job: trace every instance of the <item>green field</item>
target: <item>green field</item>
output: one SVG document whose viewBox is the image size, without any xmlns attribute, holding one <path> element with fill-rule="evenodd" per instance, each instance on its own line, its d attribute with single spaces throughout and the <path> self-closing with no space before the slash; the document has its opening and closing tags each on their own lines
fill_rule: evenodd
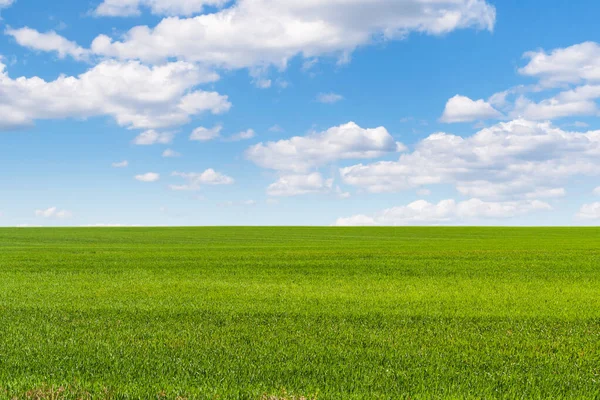
<svg viewBox="0 0 600 400">
<path fill-rule="evenodd" d="M 524 398 L 600 398 L 600 229 L 566 228 L 547 229 L 475 228 L 129 228 L 125 229 L 0 229 L 0 398 L 77 399 L 81 398 L 142 399 L 259 399 L 298 398 L 341 399 Z"/>
</svg>

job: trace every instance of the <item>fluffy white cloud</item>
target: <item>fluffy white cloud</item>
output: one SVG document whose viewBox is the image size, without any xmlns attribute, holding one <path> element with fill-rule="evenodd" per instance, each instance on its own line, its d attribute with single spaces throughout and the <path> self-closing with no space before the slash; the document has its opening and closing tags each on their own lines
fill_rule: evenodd
<svg viewBox="0 0 600 400">
<path fill-rule="evenodd" d="M 125 34 L 122 41 L 114 41 L 106 35 L 99 36 L 92 42 L 91 50 L 99 55 L 124 59 L 138 59 L 152 62 L 173 58 L 232 68 L 262 67 L 273 65 L 283 68 L 292 57 L 300 55 L 308 59 L 325 55 L 337 55 L 346 58 L 357 47 L 382 39 L 389 40 L 402 39 L 412 32 L 440 35 L 457 29 L 473 27 L 492 30 L 495 22 L 495 8 L 483 0 L 405 0 L 401 1 L 377 0 L 239 0 L 231 6 L 214 13 L 188 18 L 173 17 L 163 19 L 156 27 L 136 26 Z M 141 2 L 129 0 L 124 8 L 128 12 L 136 12 Z M 168 2 L 173 6 L 184 1 Z"/>
<path fill-rule="evenodd" d="M 124 168 L 128 167 L 129 164 L 127 160 L 124 160 L 124 161 L 112 163 L 112 167 L 115 168 Z"/>
<path fill-rule="evenodd" d="M 396 142 L 384 127 L 372 129 L 363 129 L 355 123 L 351 122 L 340 126 L 333 127 L 323 132 L 313 133 L 307 136 L 293 138 L 276 142 L 261 143 L 249 148 L 246 153 L 247 158 L 261 167 L 283 171 L 306 172 L 312 168 L 319 167 L 334 161 L 344 159 L 365 159 L 379 157 L 387 153 L 403 150 L 404 146 Z"/>
<path fill-rule="evenodd" d="M 226 97 L 214 92 L 194 90 L 195 86 L 218 79 L 217 74 L 204 72 L 198 67 L 189 63 L 177 62 L 151 67 L 135 62 L 104 61 L 77 77 L 61 76 L 54 81 L 48 82 L 38 77 L 11 79 L 5 70 L 6 66 L 0 62 L 0 129 L 5 129 L 31 125 L 37 119 L 85 118 L 105 115 L 113 117 L 119 125 L 131 128 L 148 129 L 166 127 L 188 123 L 191 116 L 208 111 L 217 114 L 228 111 L 231 105 Z"/>
<path fill-rule="evenodd" d="M 588 204 L 584 204 L 577 215 L 578 218 L 591 220 L 592 219 L 600 219 L 600 202 L 594 202 L 596 203 Z"/>
<path fill-rule="evenodd" d="M 594 195 L 600 196 L 600 187 L 598 187 L 594 189 L 593 192 Z"/>
<path fill-rule="evenodd" d="M 209 141 L 219 137 L 223 127 L 220 125 L 216 125 L 215 127 L 211 128 L 199 127 L 194 130 L 190 136 L 190 140 L 195 141 Z"/>
<path fill-rule="evenodd" d="M 154 130 L 147 130 L 138 135 L 133 141 L 132 143 L 136 145 L 141 145 L 145 146 L 157 144 L 168 144 L 172 142 L 174 137 L 174 132 L 158 132 Z"/>
<path fill-rule="evenodd" d="M 157 173 L 150 172 L 148 173 L 137 175 L 136 174 L 135 179 L 141 182 L 156 182 L 160 179 L 160 175 Z"/>
<path fill-rule="evenodd" d="M 344 99 L 345 98 L 341 95 L 334 93 L 320 93 L 317 97 L 317 101 L 321 103 L 328 104 L 333 104 L 338 102 Z"/>
<path fill-rule="evenodd" d="M 248 129 L 232 136 L 227 139 L 229 141 L 237 141 L 248 140 L 253 138 L 257 135 L 253 129 Z"/>
<path fill-rule="evenodd" d="M 520 96 L 515 102 L 514 108 L 511 114 L 517 116 L 533 120 L 548 120 L 571 116 L 577 116 L 598 115 L 599 111 L 595 100 L 600 97 L 600 85 L 584 85 L 574 89 L 562 92 L 555 96 L 538 102 L 534 102 L 524 96 Z"/>
<path fill-rule="evenodd" d="M 333 185 L 333 179 L 324 179 L 320 173 L 314 173 L 306 175 L 287 175 L 283 176 L 276 182 L 270 185 L 267 190 L 268 195 L 273 196 L 292 196 L 319 193 L 326 193 L 331 192 Z"/>
<path fill-rule="evenodd" d="M 91 52 L 70 41 L 53 31 L 45 33 L 41 33 L 36 30 L 26 27 L 18 29 L 8 29 L 4 32 L 15 39 L 19 45 L 35 50 L 49 52 L 57 52 L 59 58 L 64 58 L 70 56 L 77 60 L 87 60 Z"/>
<path fill-rule="evenodd" d="M 387 209 L 372 216 L 360 215 L 337 219 L 336 226 L 366 226 L 385 225 L 392 226 L 460 223 L 466 221 L 474 221 L 482 219 L 501 219 L 514 217 L 536 211 L 547 211 L 553 209 L 549 204 L 539 201 L 486 202 L 478 199 L 471 199 L 466 201 L 458 202 L 454 200 L 444 200 L 436 204 L 421 200 L 403 206 Z"/>
<path fill-rule="evenodd" d="M 110 16 L 117 17 L 136 16 L 141 13 L 141 8 L 148 8 L 153 14 L 160 15 L 179 15 L 188 16 L 202 12 L 206 6 L 213 6 L 220 7 L 227 3 L 228 0 L 104 0 L 95 10 L 96 16 Z"/>
<path fill-rule="evenodd" d="M 215 171 L 214 169 L 208 169 L 201 173 L 189 173 L 173 172 L 171 176 L 183 178 L 188 181 L 186 185 L 171 185 L 170 188 L 177 191 L 198 190 L 205 185 L 230 185 L 235 182 L 233 178 Z"/>
<path fill-rule="evenodd" d="M 469 122 L 479 120 L 493 119 L 502 117 L 502 114 L 491 106 L 490 104 L 483 100 L 476 100 L 476 101 L 464 96 L 457 95 L 447 101 L 444 112 L 441 118 L 442 122 L 450 123 L 465 122 Z"/>
<path fill-rule="evenodd" d="M 60 210 L 56 207 L 51 207 L 47 209 L 40 209 L 35 211 L 35 215 L 38 217 L 49 218 L 66 219 L 72 217 L 72 213 L 70 211 L 64 210 Z"/>
<path fill-rule="evenodd" d="M 599 116 L 600 112 L 597 102 L 600 97 L 600 45 L 593 42 L 586 42 L 565 48 L 559 48 L 549 52 L 541 51 L 527 52 L 524 56 L 529 59 L 528 64 L 519 70 L 520 74 L 539 79 L 537 83 L 532 85 L 520 85 L 491 96 L 488 101 L 480 100 L 474 101 L 464 96 L 456 96 L 449 100 L 441 120 L 443 122 L 464 122 L 485 119 L 500 118 L 504 114 L 513 119 L 524 118 L 530 120 L 552 120 L 560 118 L 576 116 Z M 561 88 L 562 92 L 555 94 L 555 88 Z"/>
<path fill-rule="evenodd" d="M 594 42 L 586 42 L 565 48 L 559 48 L 548 53 L 544 51 L 534 51 L 524 54 L 530 60 L 527 65 L 519 70 L 520 74 L 540 78 L 543 85 L 552 86 L 563 83 L 579 83 L 585 81 L 600 81 L 600 45 Z"/>
<path fill-rule="evenodd" d="M 0 0 L 0 9 L 5 8 L 11 6 L 14 2 L 14 0 Z"/>
<path fill-rule="evenodd" d="M 181 155 L 180 153 L 171 149 L 167 149 L 162 153 L 162 157 L 165 158 L 173 158 L 180 157 Z"/>
<path fill-rule="evenodd" d="M 454 184 L 461 194 L 485 199 L 541 197 L 555 197 L 563 193 L 563 189 L 557 188 L 557 184 L 577 175 L 600 175 L 600 131 L 592 131 L 584 133 L 566 132 L 546 122 L 541 123 L 524 120 L 516 120 L 484 129 L 472 136 L 465 138 L 444 133 L 435 133 L 417 144 L 414 152 L 402 155 L 398 161 L 379 162 L 366 165 L 361 164 L 341 169 L 340 173 L 345 183 L 362 187 L 372 192 L 392 192 L 438 184 Z"/>
</svg>

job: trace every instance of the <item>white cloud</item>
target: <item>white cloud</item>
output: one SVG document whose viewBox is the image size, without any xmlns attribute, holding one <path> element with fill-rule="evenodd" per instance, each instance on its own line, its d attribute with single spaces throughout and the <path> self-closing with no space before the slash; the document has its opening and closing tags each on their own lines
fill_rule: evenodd
<svg viewBox="0 0 600 400">
<path fill-rule="evenodd" d="M 436 204 L 422 200 L 416 201 L 405 206 L 396 207 L 384 210 L 372 216 L 358 215 L 347 218 L 341 218 L 337 220 L 336 225 L 341 226 L 362 226 L 387 225 L 391 226 L 445 224 L 473 221 L 484 219 L 501 219 L 510 218 L 537 211 L 548 211 L 553 209 L 549 204 L 537 200 L 529 201 L 495 202 L 487 202 L 477 199 L 471 199 L 466 201 L 458 202 L 454 200 L 443 200 Z"/>
<path fill-rule="evenodd" d="M 208 6 L 220 7 L 227 3 L 228 0 L 105 0 L 94 10 L 97 16 L 125 17 L 130 16 L 138 16 L 141 12 L 141 8 L 148 8 L 154 15 L 171 15 L 169 16 L 180 15 L 187 16 L 200 13 Z"/>
<path fill-rule="evenodd" d="M 531 199 L 536 199 L 545 198 L 545 199 L 565 197 L 567 193 L 564 188 L 538 188 L 526 194 L 526 198 Z"/>
<path fill-rule="evenodd" d="M 143 145 L 145 146 L 157 144 L 168 144 L 172 142 L 174 137 L 174 132 L 165 132 L 161 133 L 154 130 L 147 130 L 138 135 L 133 141 L 132 143 L 136 145 Z"/>
<path fill-rule="evenodd" d="M 600 98 L 600 85 L 584 85 L 571 90 L 562 92 L 555 96 L 536 103 L 530 100 L 524 96 L 520 96 L 515 102 L 514 108 L 512 112 L 514 116 L 518 115 L 531 120 L 548 120 L 571 116 L 575 116 L 598 115 L 599 113 L 595 99 Z"/>
<path fill-rule="evenodd" d="M 396 143 L 394 139 L 385 128 L 381 127 L 373 129 L 363 129 L 355 123 L 351 122 L 340 126 L 333 127 L 323 132 L 313 133 L 307 136 L 293 138 L 276 142 L 261 143 L 249 148 L 246 153 L 247 158 L 261 167 L 283 171 L 306 172 L 312 168 L 319 167 L 334 161 L 344 159 L 361 159 L 376 158 L 391 152 L 395 152 L 405 148 L 400 144 Z"/>
<path fill-rule="evenodd" d="M 69 211 L 65 210 L 60 210 L 56 207 L 51 207 L 47 209 L 39 209 L 35 211 L 35 215 L 38 217 L 49 218 L 64 219 L 71 218 L 73 214 Z"/>
<path fill-rule="evenodd" d="M 334 93 L 320 93 L 317 97 L 317 101 L 321 103 L 328 104 L 333 104 L 338 102 L 344 99 L 345 98 L 341 95 Z"/>
<path fill-rule="evenodd" d="M 269 132 L 274 133 L 281 133 L 285 131 L 282 127 L 277 124 L 269 128 Z"/>
<path fill-rule="evenodd" d="M 208 111 L 217 114 L 227 111 L 231 106 L 226 97 L 214 92 L 208 92 L 192 89 L 198 84 L 213 81 L 219 77 L 214 74 L 206 74 L 197 66 L 183 62 L 177 62 L 151 67 L 135 62 L 122 63 L 114 61 L 104 61 L 77 77 L 60 76 L 55 81 L 47 82 L 38 77 L 11 79 L 5 71 L 5 65 L 0 63 L 0 130 L 31 125 L 37 119 L 85 118 L 105 115 L 113 117 L 119 125 L 131 128 L 150 129 L 179 125 L 189 122 L 191 116 Z"/>
<path fill-rule="evenodd" d="M 156 182 L 160 179 L 160 175 L 157 173 L 150 172 L 148 173 L 137 175 L 136 174 L 135 179 L 141 182 Z"/>
<path fill-rule="evenodd" d="M 281 197 L 285 197 L 318 193 L 327 193 L 331 191 L 333 186 L 333 179 L 324 179 L 320 173 L 313 173 L 306 175 L 287 175 L 283 176 L 276 182 L 270 185 L 267 190 L 267 194 L 271 196 Z"/>
<path fill-rule="evenodd" d="M 578 218 L 591 220 L 592 219 L 600 219 L 600 202 L 594 202 L 596 203 L 588 204 L 584 204 L 577 215 Z"/>
<path fill-rule="evenodd" d="M 565 48 L 558 48 L 549 53 L 542 51 L 534 51 L 526 53 L 525 57 L 529 59 L 529 63 L 524 67 L 519 70 L 521 74 L 534 77 L 541 79 L 542 84 L 546 86 L 554 86 L 564 83 L 578 83 L 588 81 L 600 82 L 600 44 L 593 42 L 585 42 Z"/>
<path fill-rule="evenodd" d="M 441 118 L 441 122 L 451 123 L 464 122 L 468 122 L 480 120 L 494 119 L 502 117 L 501 113 L 495 109 L 488 103 L 483 100 L 476 100 L 476 101 L 464 96 L 457 95 L 447 101 L 444 112 Z"/>
<path fill-rule="evenodd" d="M 384 161 L 365 165 L 361 164 L 341 169 L 340 174 L 345 183 L 365 188 L 371 192 L 393 192 L 438 184 L 454 184 L 460 193 L 466 196 L 490 199 L 541 197 L 562 195 L 564 190 L 556 187 L 575 175 L 594 176 L 600 174 L 600 131 L 591 131 L 586 133 L 566 132 L 547 122 L 541 123 L 522 120 L 498 124 L 465 138 L 444 133 L 436 133 L 418 143 L 412 153 L 402 155 L 398 161 Z"/>
<path fill-rule="evenodd" d="M 440 35 L 459 29 L 472 27 L 492 30 L 495 22 L 495 8 L 482 0 L 407 0 L 401 1 L 379 0 L 238 0 L 234 5 L 214 13 L 197 16 L 193 18 L 166 17 L 156 27 L 136 26 L 125 34 L 122 41 L 114 41 L 106 35 L 100 35 L 92 43 L 92 51 L 99 55 L 124 59 L 137 59 L 152 62 L 174 58 L 231 68 L 267 67 L 271 64 L 283 68 L 291 58 L 300 55 L 309 60 L 321 56 L 334 55 L 347 60 L 351 52 L 358 47 L 383 39 L 392 40 L 402 39 L 412 32 Z M 140 2 L 128 0 L 124 14 L 137 13 Z M 188 3 L 181 0 L 171 4 Z"/>
<path fill-rule="evenodd" d="M 70 41 L 53 31 L 42 33 L 27 27 L 18 29 L 8 29 L 4 32 L 15 39 L 19 45 L 35 50 L 47 52 L 57 52 L 60 59 L 70 56 L 76 60 L 87 60 L 91 52 Z"/>
<path fill-rule="evenodd" d="M 220 125 L 216 125 L 215 127 L 211 128 L 199 127 L 194 130 L 190 136 L 190 140 L 195 141 L 209 141 L 219 137 L 223 127 Z"/>
<path fill-rule="evenodd" d="M 10 6 L 14 3 L 14 0 L 0 0 L 0 9 L 9 7 Z"/>
<path fill-rule="evenodd" d="M 173 158 L 180 157 L 181 155 L 180 153 L 175 151 L 171 149 L 167 149 L 162 153 L 162 157 L 165 158 Z"/>
<path fill-rule="evenodd" d="M 600 45 L 594 42 L 586 42 L 565 48 L 559 48 L 549 52 L 541 51 L 527 52 L 524 56 L 529 59 L 529 63 L 518 71 L 522 74 L 538 79 L 537 83 L 530 85 L 520 85 L 492 95 L 487 102 L 483 100 L 474 101 L 461 95 L 448 100 L 441 122 L 464 122 L 485 119 L 501 118 L 504 114 L 513 119 L 524 118 L 530 120 L 552 120 L 566 117 L 581 116 L 600 116 L 600 111 L 597 102 L 600 97 Z M 579 122 L 576 127 L 581 128 L 586 126 Z M 555 94 L 555 88 L 561 88 L 561 92 Z"/>
<path fill-rule="evenodd" d="M 599 196 L 600 196 L 600 186 L 598 187 L 593 190 L 593 194 Z"/>
<path fill-rule="evenodd" d="M 214 169 L 208 169 L 201 173 L 189 173 L 173 172 L 171 176 L 183 178 L 188 181 L 186 185 L 171 185 L 170 188 L 176 191 L 199 190 L 203 185 L 230 185 L 235 182 L 233 178 L 215 171 Z"/>
<path fill-rule="evenodd" d="M 346 199 L 351 197 L 352 196 L 350 192 L 344 192 L 341 187 L 337 186 L 336 187 L 335 192 L 338 198 L 342 199 Z"/>
<path fill-rule="evenodd" d="M 248 140 L 254 138 L 256 135 L 255 131 L 251 129 L 248 129 L 248 130 L 240 132 L 240 133 L 234 135 L 227 139 L 229 141 L 237 141 Z"/>
<path fill-rule="evenodd" d="M 112 163 L 112 167 L 115 168 L 124 168 L 128 167 L 129 164 L 127 160 L 124 160 L 124 161 Z"/>
<path fill-rule="evenodd" d="M 261 89 L 266 89 L 271 88 L 272 84 L 272 80 L 268 79 L 256 79 L 254 82 L 256 86 L 257 87 Z"/>
</svg>

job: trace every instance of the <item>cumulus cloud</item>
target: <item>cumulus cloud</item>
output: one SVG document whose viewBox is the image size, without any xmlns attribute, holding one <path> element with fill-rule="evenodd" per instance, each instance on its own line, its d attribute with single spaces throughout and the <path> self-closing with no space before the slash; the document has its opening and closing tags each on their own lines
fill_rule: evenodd
<svg viewBox="0 0 600 400">
<path fill-rule="evenodd" d="M 128 167 L 129 164 L 127 160 L 124 160 L 124 161 L 112 163 L 112 167 L 115 168 L 124 168 Z"/>
<path fill-rule="evenodd" d="M 447 102 L 444 112 L 441 118 L 442 122 L 450 123 L 465 122 L 470 122 L 480 120 L 496 119 L 502 117 L 501 113 L 492 107 L 492 105 L 483 100 L 476 100 L 476 101 L 464 96 L 456 95 Z"/>
<path fill-rule="evenodd" d="M 564 117 L 575 116 L 589 116 L 598 115 L 599 111 L 595 100 L 600 97 L 600 85 L 584 85 L 571 90 L 562 92 L 555 96 L 538 102 L 534 102 L 524 96 L 520 96 L 515 102 L 514 108 L 511 114 L 515 116 L 518 115 L 531 120 L 550 120 Z"/>
<path fill-rule="evenodd" d="M 137 175 L 136 174 L 135 179 L 141 182 L 156 182 L 160 179 L 160 175 L 157 173 L 150 172 L 148 173 Z"/>
<path fill-rule="evenodd" d="M 371 129 L 365 129 L 352 122 L 331 128 L 323 132 L 313 133 L 307 136 L 293 138 L 276 142 L 261 143 L 249 148 L 246 153 L 247 158 L 262 167 L 282 171 L 305 172 L 313 168 L 322 166 L 337 160 L 348 159 L 363 159 L 376 158 L 391 152 L 403 150 L 404 146 L 396 142 L 386 129 L 382 127 Z"/>
<path fill-rule="evenodd" d="M 39 209 L 35 211 L 35 215 L 38 217 L 58 219 L 64 219 L 71 218 L 73 214 L 69 211 L 65 210 L 60 210 L 56 207 L 51 207 L 47 209 Z"/>
<path fill-rule="evenodd" d="M 311 173 L 313 174 L 301 175 L 285 175 L 280 177 L 278 181 L 270 185 L 267 190 L 267 194 L 271 196 L 282 197 L 319 193 L 326 193 L 331 192 L 333 185 L 333 179 L 324 179 L 320 173 Z"/>
<path fill-rule="evenodd" d="M 170 132 L 165 132 L 161 133 L 154 130 L 147 130 L 135 137 L 132 143 L 136 145 L 140 145 L 145 146 L 157 144 L 168 144 L 172 142 L 174 137 L 174 133 Z"/>
<path fill-rule="evenodd" d="M 54 31 L 50 31 L 45 33 L 41 33 L 36 30 L 26 27 L 18 29 L 12 29 L 10 28 L 5 31 L 6 34 L 13 37 L 19 45 L 38 51 L 51 52 L 56 52 L 61 59 L 69 56 L 80 61 L 89 59 L 90 51 L 85 49 L 73 42 L 68 40 Z"/>
<path fill-rule="evenodd" d="M 56 80 L 48 82 L 38 77 L 11 79 L 7 73 L 5 65 L 0 62 L 0 129 L 9 129 L 31 125 L 36 120 L 74 118 L 80 119 L 98 116 L 112 116 L 120 126 L 131 128 L 148 129 L 162 128 L 188 123 L 191 117 L 204 112 L 218 114 L 228 111 L 231 105 L 226 97 L 214 92 L 193 89 L 198 85 L 219 79 L 216 74 L 203 72 L 198 66 L 184 62 L 176 62 L 150 67 L 134 61 L 123 63 L 112 60 L 102 62 L 77 77 L 69 76 L 60 76 Z"/>
<path fill-rule="evenodd" d="M 308 59 L 326 55 L 335 55 L 346 60 L 354 49 L 380 39 L 391 40 L 403 39 L 412 32 L 439 35 L 463 28 L 475 28 L 492 30 L 495 22 L 495 8 L 484 0 L 408 0 L 400 1 L 378 0 L 239 0 L 231 6 L 217 12 L 188 18 L 173 17 L 163 19 L 156 27 L 138 26 L 133 28 L 118 42 L 105 35 L 98 36 L 93 42 L 91 48 L 95 54 L 123 59 L 137 59 L 152 62 L 174 58 L 230 68 L 245 68 L 274 66 L 285 67 L 290 59 L 298 55 Z M 206 1 L 161 1 L 157 0 L 133 1 L 112 0 L 111 4 L 117 8 L 104 7 L 103 13 L 136 14 L 143 3 L 155 9 L 152 4 L 169 4 L 170 14 L 185 14 L 172 11 L 180 4 L 192 4 L 190 8 L 200 8 Z"/>
<path fill-rule="evenodd" d="M 190 136 L 190 140 L 195 141 L 209 141 L 215 139 L 219 137 L 223 127 L 220 125 L 216 125 L 215 127 L 211 128 L 199 127 L 195 129 Z"/>
<path fill-rule="evenodd" d="M 248 129 L 237 134 L 233 135 L 226 140 L 234 142 L 237 141 L 248 140 L 253 138 L 257 135 L 253 129 Z"/>
<path fill-rule="evenodd" d="M 553 209 L 548 203 L 535 200 L 531 201 L 487 202 L 477 199 L 472 199 L 460 202 L 450 199 L 435 204 L 422 200 L 417 201 L 404 206 L 396 207 L 384 210 L 371 216 L 363 215 L 356 215 L 351 217 L 337 219 L 336 226 L 374 226 L 378 225 L 391 226 L 445 224 L 459 223 L 484 219 L 505 219 L 537 211 L 548 211 Z"/>
<path fill-rule="evenodd" d="M 328 104 L 333 104 L 338 102 L 344 99 L 345 98 L 341 95 L 334 93 L 320 93 L 317 97 L 317 101 L 321 103 Z"/>
<path fill-rule="evenodd" d="M 600 45 L 594 42 L 586 42 L 568 47 L 555 49 L 549 52 L 542 50 L 525 53 L 524 57 L 530 61 L 525 66 L 519 69 L 520 74 L 539 80 L 531 85 L 520 85 L 492 95 L 488 101 L 480 100 L 474 101 L 466 97 L 458 95 L 449 100 L 441 118 L 441 122 L 467 122 L 479 120 L 502 118 L 505 114 L 508 118 L 545 121 L 568 117 L 587 116 L 600 116 L 600 111 L 597 102 L 600 97 Z M 556 93 L 558 87 L 561 91 Z"/>
<path fill-rule="evenodd" d="M 166 15 L 173 16 L 178 15 L 187 16 L 200 13 L 204 10 L 206 6 L 221 7 L 229 1 L 227 0 L 104 0 L 96 9 L 94 13 L 98 16 L 124 17 L 140 15 L 142 8 L 148 8 L 150 12 L 156 15 Z"/>
<path fill-rule="evenodd" d="M 530 61 L 518 71 L 523 75 L 535 78 L 539 81 L 532 85 L 521 85 L 493 95 L 490 99 L 490 103 L 501 110 L 511 118 L 525 118 L 531 120 L 552 120 L 566 117 L 587 116 L 599 116 L 600 112 L 597 102 L 600 97 L 600 45 L 594 42 L 587 42 L 564 48 L 558 48 L 548 52 L 543 50 L 528 52 L 523 55 Z M 555 88 L 563 90 L 555 94 Z M 530 92 L 535 92 L 533 100 Z"/>
<path fill-rule="evenodd" d="M 181 157 L 181 154 L 178 152 L 171 149 L 167 149 L 162 153 L 162 157 L 165 158 L 174 158 Z"/>
<path fill-rule="evenodd" d="M 182 191 L 199 190 L 202 186 L 209 185 L 230 185 L 235 182 L 233 178 L 218 172 L 213 169 L 208 169 L 201 173 L 189 173 L 173 172 L 171 176 L 183 178 L 188 182 L 184 185 L 170 185 L 171 190 Z"/>
<path fill-rule="evenodd" d="M 527 65 L 519 70 L 521 74 L 541 79 L 542 84 L 548 86 L 554 86 L 563 83 L 578 83 L 586 81 L 600 82 L 600 44 L 593 42 L 585 42 L 564 48 L 555 49 L 550 52 L 542 51 L 535 51 L 527 52 L 524 56 L 530 60 Z"/>
<path fill-rule="evenodd" d="M 487 199 L 542 197 L 555 197 L 564 193 L 562 188 L 555 186 L 574 176 L 582 175 L 593 176 L 600 174 L 600 130 L 581 133 L 564 131 L 548 122 L 541 123 L 524 120 L 516 120 L 498 124 L 465 138 L 444 133 L 436 133 L 418 143 L 413 153 L 403 154 L 398 161 L 383 161 L 365 165 L 360 164 L 340 169 L 341 177 L 345 183 L 361 187 L 371 192 L 393 192 L 439 184 L 453 184 L 462 195 Z"/>
<path fill-rule="evenodd" d="M 584 204 L 577 215 L 578 218 L 582 219 L 591 220 L 600 219 L 600 202 L 594 202 L 596 203 L 588 204 Z"/>
</svg>

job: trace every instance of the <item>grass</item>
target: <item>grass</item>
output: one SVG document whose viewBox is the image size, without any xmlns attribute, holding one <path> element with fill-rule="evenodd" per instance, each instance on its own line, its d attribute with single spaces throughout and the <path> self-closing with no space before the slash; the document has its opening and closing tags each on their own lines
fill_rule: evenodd
<svg viewBox="0 0 600 400">
<path fill-rule="evenodd" d="M 600 398 L 600 228 L 562 228 L 180 228 L 116 229 L 0 229 L 0 399 L 255 399 L 260 400 L 490 398 Z"/>
</svg>

